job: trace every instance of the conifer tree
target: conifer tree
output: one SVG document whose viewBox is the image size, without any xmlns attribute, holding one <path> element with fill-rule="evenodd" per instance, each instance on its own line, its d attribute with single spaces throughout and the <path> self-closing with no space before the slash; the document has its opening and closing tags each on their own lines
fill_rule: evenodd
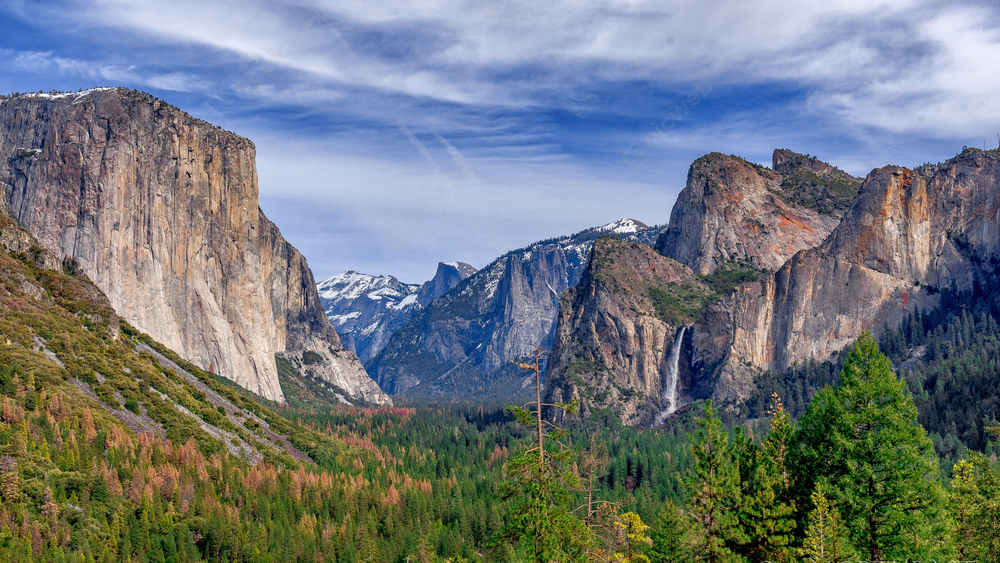
<svg viewBox="0 0 1000 563">
<path fill-rule="evenodd" d="M 704 417 L 697 421 L 699 428 L 691 440 L 693 461 L 685 483 L 688 493 L 687 506 L 694 525 L 691 536 L 694 560 L 710 563 L 721 563 L 740 560 L 738 556 L 727 545 L 727 541 L 741 543 L 742 539 L 735 510 L 741 500 L 738 468 L 733 462 L 728 439 L 716 410 L 712 406 L 711 400 L 705 402 Z"/>
<path fill-rule="evenodd" d="M 541 403 L 540 365 L 546 355 L 545 350 L 537 349 L 531 355 L 531 362 L 517 364 L 522 370 L 535 374 L 536 400 L 523 406 L 506 407 L 519 422 L 530 427 L 534 425 L 536 444 L 512 458 L 507 466 L 511 479 L 500 486 L 499 497 L 508 504 L 507 518 L 498 538 L 525 546 L 532 560 L 537 563 L 564 562 L 583 559 L 589 539 L 588 528 L 568 509 L 572 491 L 580 489 L 580 479 L 571 465 L 576 454 L 559 441 L 566 433 L 541 417 L 542 408 L 548 406 L 574 413 L 575 405 L 554 404 L 548 405 Z M 547 443 L 554 443 L 554 447 L 547 450 Z M 545 425 L 551 426 L 552 430 L 545 432 Z"/>
<path fill-rule="evenodd" d="M 649 557 L 652 563 L 671 563 L 686 560 L 687 552 L 684 548 L 686 537 L 686 523 L 684 515 L 672 499 L 663 504 L 657 516 L 651 535 L 652 545 L 649 551 Z"/>
<path fill-rule="evenodd" d="M 761 448 L 739 433 L 734 449 L 748 451 L 740 455 L 741 473 L 744 477 L 742 500 L 738 512 L 745 542 L 734 549 L 753 561 L 787 561 L 791 555 L 789 547 L 792 541 L 792 532 L 796 526 L 793 515 L 795 511 L 794 504 L 788 501 L 788 478 L 785 459 L 792 431 L 790 419 L 777 395 L 773 393 L 771 406 L 768 412 L 772 416 L 769 434 Z"/>
<path fill-rule="evenodd" d="M 845 535 L 840 516 L 836 509 L 831 506 L 824 492 L 821 481 L 812 494 L 811 499 L 814 509 L 809 513 L 803 546 L 797 551 L 801 557 L 812 563 L 836 563 L 851 559 L 853 552 Z"/>
<path fill-rule="evenodd" d="M 942 548 L 946 522 L 942 509 L 946 504 L 933 444 L 917 421 L 917 410 L 902 381 L 893 372 L 889 359 L 881 353 L 871 333 L 865 332 L 856 342 L 845 362 L 840 375 L 840 388 L 823 388 L 815 397 L 803 417 L 789 453 L 790 467 L 797 472 L 797 493 L 812 491 L 823 476 L 829 481 L 829 496 L 839 507 L 852 542 L 870 560 L 924 558 Z"/>
</svg>

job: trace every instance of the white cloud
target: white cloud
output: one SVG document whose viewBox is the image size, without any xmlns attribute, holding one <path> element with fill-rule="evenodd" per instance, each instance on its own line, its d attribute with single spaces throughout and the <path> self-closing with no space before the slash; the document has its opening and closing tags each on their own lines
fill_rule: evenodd
<svg viewBox="0 0 1000 563">
<path fill-rule="evenodd" d="M 370 88 L 387 94 L 438 100 L 458 104 L 521 106 L 575 103 L 573 91 L 598 81 L 649 80 L 667 85 L 709 81 L 717 85 L 779 82 L 808 90 L 813 98 L 802 110 L 833 111 L 853 124 L 900 132 L 920 129 L 935 136 L 959 135 L 985 118 L 995 122 L 998 108 L 989 104 L 977 114 L 927 114 L 938 105 L 973 107 L 996 90 L 997 77 L 990 65 L 998 59 L 997 5 L 912 0 L 803 2 L 796 0 L 697 2 L 574 0 L 539 2 L 523 0 L 385 0 L 381 1 L 305 0 L 301 2 L 179 0 L 166 4 L 141 0 L 96 0 L 86 14 L 94 25 L 112 25 L 152 34 L 166 41 L 203 45 L 238 54 L 254 64 L 235 86 L 253 84 L 252 94 L 264 97 L 286 90 L 276 69 L 297 72 L 305 90 L 336 89 L 343 86 Z"/>
</svg>

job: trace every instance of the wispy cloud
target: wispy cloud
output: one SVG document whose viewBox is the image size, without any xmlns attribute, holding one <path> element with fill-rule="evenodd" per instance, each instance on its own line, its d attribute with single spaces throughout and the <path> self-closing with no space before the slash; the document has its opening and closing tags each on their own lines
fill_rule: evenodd
<svg viewBox="0 0 1000 563">
<path fill-rule="evenodd" d="M 220 125 L 249 136 L 257 143 L 265 210 L 294 209 L 305 216 L 281 225 L 322 269 L 342 267 L 408 275 L 443 259 L 461 259 L 480 266 L 504 248 L 628 215 L 647 222 L 664 222 L 691 159 L 711 150 L 736 153 L 764 163 L 775 145 L 819 154 L 858 175 L 889 161 L 906 165 L 941 159 L 1000 130 L 999 76 L 994 67 L 1000 56 L 1000 7 L 993 0 L 826 0 L 722 0 L 715 2 L 644 0 L 199 0 L 67 0 L 28 4 L 13 0 L 0 8 L 0 91 L 121 84 L 151 90 Z M 400 224 L 410 225 L 406 257 L 385 241 L 384 233 Z M 651 148 L 641 169 L 624 164 L 621 154 L 647 138 Z M 697 86 L 711 91 L 678 117 L 676 109 Z M 461 180 L 447 197 L 426 201 L 456 174 Z M 650 136 L 669 119 L 669 132 Z"/>
</svg>

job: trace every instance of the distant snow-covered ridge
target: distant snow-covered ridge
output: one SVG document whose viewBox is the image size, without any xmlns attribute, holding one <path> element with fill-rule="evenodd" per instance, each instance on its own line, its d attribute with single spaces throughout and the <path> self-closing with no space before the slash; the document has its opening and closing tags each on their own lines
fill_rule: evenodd
<svg viewBox="0 0 1000 563">
<path fill-rule="evenodd" d="M 366 362 L 380 351 L 390 336 L 411 317 L 414 312 L 449 290 L 462 280 L 476 272 L 475 268 L 463 262 L 440 263 L 435 278 L 423 284 L 407 284 L 390 275 L 375 276 L 354 271 L 343 272 L 317 284 L 320 298 L 327 316 L 347 347 L 357 353 L 362 362 Z"/>
<path fill-rule="evenodd" d="M 623 219 L 570 235 L 543 240 L 504 254 L 432 302 L 422 301 L 427 310 L 414 316 L 383 345 L 382 352 L 366 363 L 367 371 L 387 393 L 420 396 L 482 397 L 509 392 L 499 371 L 512 360 L 523 357 L 538 346 L 549 347 L 553 340 L 562 292 L 578 283 L 596 239 L 607 235 L 647 244 L 654 241 L 663 227 L 651 227 L 631 219 Z"/>
</svg>

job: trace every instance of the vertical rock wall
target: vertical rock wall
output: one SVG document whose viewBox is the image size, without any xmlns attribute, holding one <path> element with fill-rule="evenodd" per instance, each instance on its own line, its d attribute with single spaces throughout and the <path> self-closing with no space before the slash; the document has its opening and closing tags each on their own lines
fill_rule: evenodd
<svg viewBox="0 0 1000 563">
<path fill-rule="evenodd" d="M 62 255 L 75 257 L 123 318 L 196 363 L 272 400 L 283 400 L 274 359 L 275 353 L 299 354 L 310 349 L 324 354 L 330 377 L 338 376 L 348 392 L 378 400 L 387 400 L 365 373 L 357 359 L 343 349 L 323 313 L 307 263 L 259 209 L 254 143 L 195 118 L 144 93 L 120 89 L 100 89 L 77 94 L 23 96 L 0 103 L 0 184 L 7 213 L 36 235 L 42 245 Z"/>
</svg>

